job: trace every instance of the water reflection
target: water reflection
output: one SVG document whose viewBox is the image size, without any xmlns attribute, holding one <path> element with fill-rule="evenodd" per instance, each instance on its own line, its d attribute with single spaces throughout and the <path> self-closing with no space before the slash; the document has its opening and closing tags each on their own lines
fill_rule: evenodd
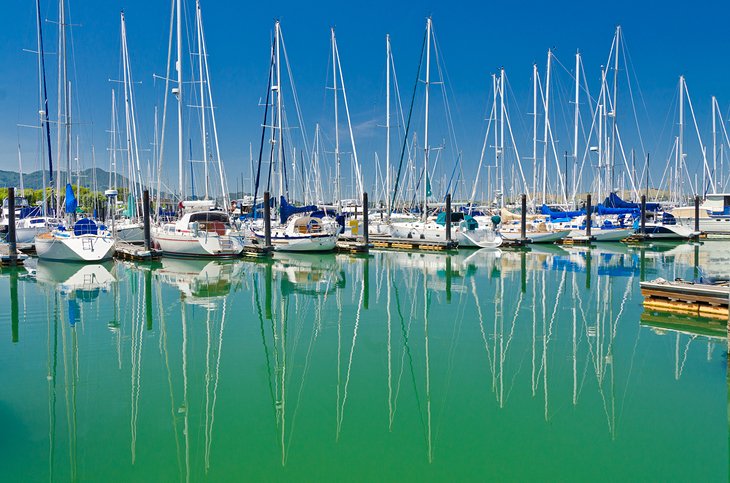
<svg viewBox="0 0 730 483">
<path fill-rule="evenodd" d="M 540 247 L 522 251 L 468 251 L 453 254 L 374 252 L 366 256 L 277 254 L 272 260 L 207 261 L 165 260 L 155 265 L 113 264 L 76 266 L 40 262 L 25 271 L 3 271 L 10 302 L 11 341 L 21 350 L 0 359 L 7 364 L 33 358 L 38 346 L 46 345 L 47 419 L 25 416 L 27 426 L 47 429 L 47 454 L 30 453 L 27 457 L 47 461 L 49 479 L 89 479 L 102 475 L 76 456 L 94 454 L 105 439 L 109 472 L 128 479 L 161 472 L 167 480 L 221 479 L 247 468 L 260 478 L 312 474 L 308 464 L 315 463 L 328 475 L 364 474 L 398 476 L 388 466 L 405 457 L 413 462 L 413 476 L 428 477 L 437 468 L 457 466 L 458 454 L 474 449 L 491 454 L 489 466 L 511 458 L 504 447 L 492 446 L 492 439 L 508 440 L 513 432 L 531 436 L 545 445 L 574 440 L 585 433 L 607 451 L 636 451 L 635 435 L 652 429 L 642 417 L 669 396 L 679 404 L 704 402 L 684 384 L 707 384 L 702 374 L 716 370 L 725 350 L 726 325 L 641 310 L 638 280 L 656 276 L 692 278 L 694 271 L 728 253 L 717 246 L 655 245 L 642 246 Z M 34 396 L 36 382 L 16 380 Z M 469 463 L 473 471 L 487 469 L 475 460 Z M 9 395 L 10 403 L 21 405 L 20 396 Z M 382 467 L 372 468 L 372 460 L 382 461 Z M 671 372 L 672 382 L 660 378 Z"/>
</svg>

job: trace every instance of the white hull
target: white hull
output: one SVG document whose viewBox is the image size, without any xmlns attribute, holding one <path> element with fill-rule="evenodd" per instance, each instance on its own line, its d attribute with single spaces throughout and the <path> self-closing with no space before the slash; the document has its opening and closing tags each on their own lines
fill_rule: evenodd
<svg viewBox="0 0 730 483">
<path fill-rule="evenodd" d="M 36 236 L 50 231 L 47 227 L 43 226 L 44 227 L 38 227 L 16 228 L 16 243 L 21 244 L 33 244 Z"/>
<path fill-rule="evenodd" d="M 554 243 L 562 240 L 570 234 L 570 230 L 559 230 L 557 231 L 537 232 L 533 231 L 529 231 L 526 233 L 526 237 L 530 242 L 535 244 L 540 243 Z M 500 232 L 500 235 L 507 240 L 517 240 L 521 239 L 521 232 Z"/>
<path fill-rule="evenodd" d="M 620 228 L 610 229 L 592 228 L 591 233 L 591 237 L 598 242 L 604 242 L 621 241 L 635 232 L 630 228 Z M 567 238 L 576 239 L 586 239 L 586 230 L 571 230 Z"/>
<path fill-rule="evenodd" d="M 288 252 L 324 252 L 334 250 L 339 235 L 334 234 L 305 236 L 277 236 L 272 232 L 271 242 L 275 251 Z M 264 236 L 259 232 L 255 232 L 255 236 L 260 242 L 264 240 Z"/>
<path fill-rule="evenodd" d="M 35 237 L 35 243 L 36 253 L 40 259 L 47 260 L 71 262 L 97 262 L 111 259 L 114 254 L 114 241 L 109 234 L 97 235 L 88 234 L 84 235 L 62 234 L 49 233 Z"/>
<path fill-rule="evenodd" d="M 202 232 L 197 236 L 191 234 L 177 233 L 161 230 L 153 234 L 153 239 L 156 245 L 163 251 L 163 255 L 194 258 L 201 257 L 211 257 L 230 258 L 239 256 L 243 250 L 243 244 L 240 237 L 224 235 L 220 235 Z"/>
<path fill-rule="evenodd" d="M 667 225 L 651 223 L 645 223 L 646 237 L 653 239 L 680 240 L 686 240 L 698 235 L 698 233 L 686 226 L 677 224 L 673 225 Z"/>
<path fill-rule="evenodd" d="M 700 231 L 710 235 L 719 235 L 730 236 L 730 217 L 725 217 L 721 218 L 699 218 L 699 225 Z M 694 230 L 695 222 L 694 218 L 683 218 L 677 220 L 683 225 Z"/>
<path fill-rule="evenodd" d="M 130 223 L 128 224 L 117 225 L 114 227 L 115 231 L 115 236 L 117 240 L 130 243 L 144 243 L 144 228 L 142 223 Z"/>
</svg>

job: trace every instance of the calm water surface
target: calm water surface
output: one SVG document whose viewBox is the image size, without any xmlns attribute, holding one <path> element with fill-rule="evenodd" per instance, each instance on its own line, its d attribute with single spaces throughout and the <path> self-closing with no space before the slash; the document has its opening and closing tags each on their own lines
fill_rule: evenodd
<svg viewBox="0 0 730 483">
<path fill-rule="evenodd" d="M 365 480 L 531 480 L 728 481 L 728 388 L 725 326 L 719 323 L 643 311 L 639 280 L 695 276 L 695 265 L 714 268 L 730 259 L 730 244 L 708 243 L 699 248 L 667 245 L 638 250 L 618 245 L 568 249 L 538 246 L 530 252 L 463 251 L 457 254 L 373 252 L 368 258 L 339 255 L 276 255 L 275 260 L 220 262 L 165 260 L 153 266 L 116 263 L 87 266 L 38 262 L 22 270 L 4 270 L 0 277 L 0 481 L 86 481 Z"/>
</svg>

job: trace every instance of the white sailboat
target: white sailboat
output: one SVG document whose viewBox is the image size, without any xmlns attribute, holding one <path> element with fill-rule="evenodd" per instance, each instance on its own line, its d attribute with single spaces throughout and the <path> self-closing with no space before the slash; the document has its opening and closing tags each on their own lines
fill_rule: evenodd
<svg viewBox="0 0 730 483">
<path fill-rule="evenodd" d="M 50 232 L 35 236 L 36 253 L 40 259 L 60 261 L 79 262 L 98 262 L 112 258 L 115 250 L 115 244 L 110 232 L 103 225 L 99 225 L 90 218 L 81 218 L 72 225 L 68 230 L 64 227 L 60 226 Z M 66 53 L 65 12 L 65 0 L 59 0 L 59 63 L 61 67 L 59 74 L 59 111 L 58 115 L 59 123 L 59 144 L 58 149 L 60 153 L 63 144 L 66 159 L 67 173 L 70 180 L 71 104 L 70 84 L 67 79 L 67 72 L 65 60 Z M 76 212 L 77 202 L 71 184 L 67 182 L 66 189 L 65 211 L 69 219 L 69 226 Z M 60 131 L 65 131 L 65 140 L 61 140 Z M 59 192 L 57 209 L 60 213 L 60 194 Z M 60 179 L 60 175 L 56 180 L 58 186 Z"/>
<path fill-rule="evenodd" d="M 278 180 L 277 191 L 280 197 L 280 220 L 272 220 L 271 242 L 275 251 L 306 252 L 319 252 L 333 250 L 339 237 L 340 226 L 329 215 L 321 218 L 309 216 L 318 208 L 314 205 L 298 208 L 287 203 L 288 188 L 285 182 L 285 148 L 284 125 L 281 65 L 281 50 L 284 49 L 284 60 L 286 55 L 280 23 L 276 21 L 275 25 L 274 38 L 270 68 L 268 89 L 271 96 L 273 116 L 275 121 L 271 127 L 271 165 Z M 247 225 L 251 235 L 257 242 L 263 241 L 265 237 L 263 220 L 257 220 Z M 333 61 L 335 65 L 334 76 L 335 94 L 337 90 L 337 73 L 336 66 L 340 64 L 333 32 L 332 30 Z M 301 123 L 301 117 L 293 84 L 290 67 L 287 62 L 286 69 L 289 74 L 297 115 Z M 339 141 L 336 141 L 335 155 L 339 160 Z M 337 162 L 338 172 L 335 178 L 339 179 L 339 162 Z M 268 97 L 265 118 L 268 114 Z M 265 120 L 264 130 L 267 124 Z M 342 76 L 340 71 L 340 81 Z"/>
<path fill-rule="evenodd" d="M 229 206 L 226 187 L 220 154 L 209 72 L 207 48 L 204 36 L 200 3 L 196 0 L 196 31 L 198 54 L 199 91 L 201 135 L 203 154 L 205 193 L 205 200 L 181 202 L 182 213 L 177 221 L 155 227 L 152 231 L 153 240 L 166 256 L 189 257 L 215 257 L 230 258 L 240 255 L 244 247 L 244 237 L 231 226 L 229 214 L 217 208 L 217 202 L 209 197 L 209 155 L 216 158 L 223 201 L 223 206 Z M 175 67 L 177 74 L 177 85 L 172 90 L 178 101 L 178 129 L 179 193 L 184 199 L 183 146 L 183 115 L 182 42 L 181 19 L 182 13 L 181 0 L 177 0 L 175 9 L 177 41 L 177 60 Z M 209 153 L 208 138 L 212 138 L 215 153 Z M 208 132 L 207 123 L 209 118 L 212 126 L 212 132 Z"/>
</svg>

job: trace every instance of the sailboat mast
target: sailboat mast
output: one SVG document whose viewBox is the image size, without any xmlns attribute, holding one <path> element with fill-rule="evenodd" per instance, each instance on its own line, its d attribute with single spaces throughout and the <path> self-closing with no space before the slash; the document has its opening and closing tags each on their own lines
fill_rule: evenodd
<svg viewBox="0 0 730 483">
<path fill-rule="evenodd" d="M 181 0 L 176 0 L 176 16 L 177 58 L 176 64 L 177 80 L 177 91 L 173 90 L 176 95 L 178 103 L 177 107 L 178 113 L 178 172 L 179 178 L 178 191 L 181 200 L 185 198 L 184 187 L 184 167 L 183 128 L 183 88 L 182 65 L 182 23 Z"/>
<path fill-rule="evenodd" d="M 428 174 L 429 142 L 428 138 L 429 134 L 428 124 L 429 118 L 429 99 L 430 77 L 430 53 L 432 29 L 432 20 L 429 16 L 427 20 L 426 58 L 425 91 L 425 107 L 424 144 L 424 171 L 423 194 L 423 211 L 422 215 L 423 221 L 426 221 L 427 215 L 427 211 L 428 183 L 429 183 Z"/>
<path fill-rule="evenodd" d="M 678 180 L 679 182 L 682 178 L 684 159 L 684 151 L 683 147 L 684 135 L 684 106 L 685 84 L 684 75 L 680 76 L 679 95 L 679 126 L 678 149 L 678 156 L 679 162 L 676 175 Z M 683 196 L 683 194 L 680 188 L 680 196 Z M 679 183 L 679 187 L 681 187 L 683 183 Z"/>
<path fill-rule="evenodd" d="M 717 113 L 715 109 L 715 104 L 717 104 L 717 99 L 712 95 L 712 173 L 714 178 L 717 179 L 717 127 L 716 123 Z M 712 190 L 714 194 L 717 190 L 717 183 L 713 183 Z"/>
<path fill-rule="evenodd" d="M 500 98 L 500 142 L 499 157 L 500 161 L 499 168 L 499 172 L 500 208 L 504 207 L 505 192 L 504 187 L 504 141 L 505 133 L 504 135 L 505 119 L 505 104 L 504 99 L 505 71 L 503 67 L 500 70 L 499 90 Z"/>
<path fill-rule="evenodd" d="M 389 33 L 386 36 L 386 163 L 385 190 L 387 219 L 390 220 L 391 214 L 390 179 L 390 145 L 391 141 L 390 124 L 390 81 L 391 59 L 391 47 Z"/>
<path fill-rule="evenodd" d="M 575 78 L 575 86 L 574 109 L 574 128 L 573 151 L 573 160 L 574 164 L 572 184 L 571 204 L 575 204 L 575 199 L 577 188 L 576 184 L 577 182 L 576 174 L 578 150 L 579 122 L 580 111 L 579 107 L 580 77 L 580 65 L 581 59 L 580 52 L 576 51 Z"/>
<path fill-rule="evenodd" d="M 543 204 L 546 204 L 547 180 L 547 165 L 548 145 L 549 123 L 550 84 L 551 76 L 551 66 L 552 54 L 551 50 L 548 50 L 547 59 L 546 82 L 544 97 L 544 108 L 545 114 L 543 140 L 543 152 L 542 195 Z"/>
<path fill-rule="evenodd" d="M 65 51 L 65 5 L 64 0 L 59 0 L 59 14 L 58 27 L 59 31 L 58 38 L 58 86 L 57 109 L 57 121 L 59 124 L 57 131 L 57 158 L 59 162 L 57 166 L 58 171 L 56 181 L 56 191 L 57 195 L 56 206 L 56 215 L 60 214 L 61 210 L 61 165 L 60 160 L 63 152 L 63 129 L 60 128 L 67 123 L 65 116 L 65 96 L 66 92 Z"/>
<path fill-rule="evenodd" d="M 42 177 L 43 197 L 42 195 L 43 205 L 42 212 L 43 216 L 47 216 L 46 187 L 47 183 L 46 172 L 42 164 L 45 158 L 46 148 L 46 140 L 48 150 L 50 177 L 53 179 L 51 156 L 50 129 L 48 122 L 46 86 L 43 45 L 42 36 L 42 28 L 40 6 L 40 0 L 36 0 L 37 38 L 38 63 L 39 115 L 40 124 L 39 143 Z"/>
<path fill-rule="evenodd" d="M 207 141 L 205 102 L 205 85 L 203 73 L 203 66 L 204 56 L 202 44 L 202 26 L 200 2 L 196 0 L 196 21 L 198 52 L 198 59 L 200 91 L 201 127 L 201 140 L 203 151 L 204 177 L 205 189 L 205 200 L 209 200 L 209 183 Z"/>
<path fill-rule="evenodd" d="M 331 28 L 331 44 L 332 56 L 333 80 L 335 135 L 335 166 L 336 170 L 335 177 L 335 201 L 337 205 L 337 212 L 341 214 L 342 208 L 341 197 L 341 163 L 340 154 L 339 131 L 337 82 L 337 68 L 336 41 L 334 28 Z"/>
<path fill-rule="evenodd" d="M 617 94 L 618 76 L 619 54 L 621 27 L 617 25 L 616 32 L 614 65 L 613 94 L 613 102 L 611 115 L 612 119 L 611 156 L 611 167 L 610 188 L 609 192 L 613 192 L 615 188 L 614 184 L 615 182 L 615 147 L 617 131 Z"/>
<path fill-rule="evenodd" d="M 284 176 L 283 172 L 284 168 L 283 159 L 283 133 L 281 83 L 280 53 L 281 41 L 280 23 L 277 21 L 275 25 L 275 53 L 276 75 L 277 111 L 277 156 L 276 165 L 278 169 L 279 179 L 278 194 L 280 196 L 284 195 Z"/>
<path fill-rule="evenodd" d="M 537 81 L 538 71 L 537 64 L 533 64 L 533 152 L 532 156 L 533 160 L 533 185 L 532 189 L 533 195 L 537 193 L 537 182 L 538 178 L 537 165 L 537 93 Z"/>
</svg>

